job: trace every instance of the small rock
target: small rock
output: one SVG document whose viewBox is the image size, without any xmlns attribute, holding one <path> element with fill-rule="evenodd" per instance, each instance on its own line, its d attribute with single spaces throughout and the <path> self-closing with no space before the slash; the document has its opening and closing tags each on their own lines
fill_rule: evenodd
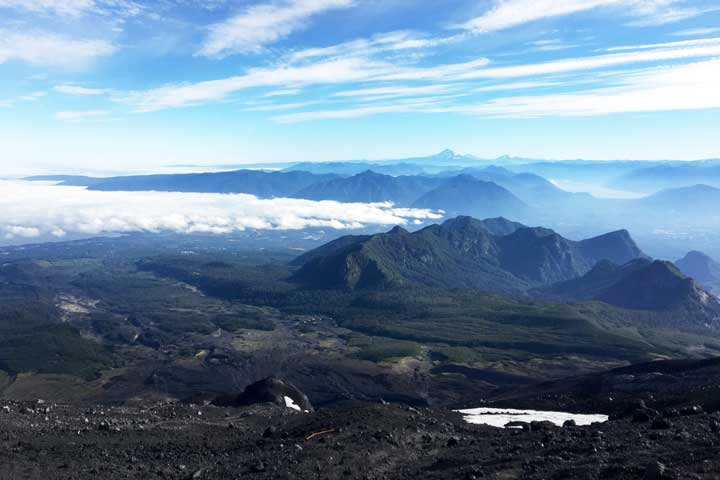
<svg viewBox="0 0 720 480">
<path fill-rule="evenodd" d="M 659 462 L 656 461 L 647 466 L 642 480 L 664 480 L 672 478 L 666 466 Z"/>
<path fill-rule="evenodd" d="M 658 418 L 653 421 L 651 425 L 651 429 L 658 430 L 665 430 L 670 429 L 672 425 L 671 424 L 667 419 L 663 418 Z"/>
<path fill-rule="evenodd" d="M 455 437 L 452 437 L 448 439 L 447 444 L 448 447 L 454 447 L 458 445 L 459 445 L 460 441 L 459 438 Z"/>
<path fill-rule="evenodd" d="M 685 407 L 681 409 L 680 413 L 685 416 L 696 415 L 702 413 L 703 411 L 702 407 L 698 405 L 695 405 L 691 406 Z"/>
<path fill-rule="evenodd" d="M 634 423 L 643 423 L 647 422 L 651 420 L 651 418 L 649 414 L 646 410 L 638 410 L 633 414 L 632 421 Z"/>
<path fill-rule="evenodd" d="M 576 424 L 575 420 L 571 419 L 568 419 L 570 420 L 566 420 L 563 424 L 563 427 L 566 428 L 571 427 L 575 427 L 576 425 Z"/>
<path fill-rule="evenodd" d="M 263 438 L 272 438 L 276 432 L 276 431 L 275 427 L 271 426 L 270 426 L 266 428 L 266 429 L 263 433 Z"/>
<path fill-rule="evenodd" d="M 717 420 L 712 419 L 709 425 L 710 429 L 713 433 L 720 433 L 720 422 Z"/>
<path fill-rule="evenodd" d="M 537 431 L 542 431 L 553 430 L 557 427 L 555 424 L 549 421 L 532 421 L 530 424 L 530 430 L 534 432 Z"/>
</svg>

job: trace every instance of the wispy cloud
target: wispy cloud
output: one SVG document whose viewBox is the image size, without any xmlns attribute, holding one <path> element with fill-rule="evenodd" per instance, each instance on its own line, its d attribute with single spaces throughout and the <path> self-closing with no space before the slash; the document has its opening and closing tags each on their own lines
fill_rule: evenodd
<svg viewBox="0 0 720 480">
<path fill-rule="evenodd" d="M 566 0 L 562 1 L 548 0 L 506 0 L 495 2 L 495 6 L 482 15 L 472 19 L 460 26 L 479 34 L 495 32 L 542 19 L 563 16 L 599 7 L 621 4 L 623 0 Z"/>
<path fill-rule="evenodd" d="M 238 15 L 210 27 L 209 34 L 197 54 L 206 57 L 223 57 L 234 54 L 260 52 L 266 46 L 274 43 L 299 30 L 306 28 L 308 20 L 312 17 L 333 9 L 346 8 L 353 5 L 353 0 L 286 0 L 251 6 Z"/>
<path fill-rule="evenodd" d="M 677 60 L 720 55 L 720 38 L 708 44 L 686 48 L 652 48 L 642 51 L 615 53 L 587 57 L 571 58 L 555 61 L 532 64 L 479 69 L 459 75 L 455 79 L 465 80 L 481 78 L 509 78 L 574 72 L 592 70 L 631 64 Z"/>
<path fill-rule="evenodd" d="M 26 11 L 41 13 L 52 13 L 60 15 L 78 16 L 96 7 L 95 0 L 0 0 L 0 8 L 10 8 L 28 10 Z"/>
<path fill-rule="evenodd" d="M 527 81 L 525 82 L 511 82 L 479 87 L 472 90 L 475 92 L 494 92 L 512 90 L 532 89 L 565 85 L 567 82 L 551 81 L 542 82 L 538 81 Z"/>
<path fill-rule="evenodd" d="M 275 90 L 264 94 L 264 97 L 272 97 L 293 96 L 302 93 L 302 89 L 283 89 L 279 90 Z"/>
<path fill-rule="evenodd" d="M 349 98 L 371 95 L 402 96 L 423 93 L 427 96 L 436 95 L 443 87 L 440 82 L 470 82 L 480 80 L 494 80 L 576 73 L 629 65 L 639 65 L 720 55 L 720 39 L 711 39 L 693 43 L 677 42 L 644 47 L 637 51 L 617 52 L 585 57 L 569 58 L 548 62 L 493 67 L 485 57 L 466 62 L 425 66 L 411 66 L 370 59 L 362 56 L 324 60 L 297 65 L 284 63 L 274 67 L 250 69 L 245 75 L 216 80 L 178 85 L 167 85 L 149 90 L 132 92 L 116 96 L 115 100 L 129 105 L 139 112 L 146 112 L 197 105 L 223 100 L 234 93 L 251 88 L 264 87 L 294 88 L 298 86 L 329 85 L 340 86 L 359 83 L 424 82 L 420 85 L 369 87 L 365 89 L 354 89 L 338 92 L 336 97 Z"/>
<path fill-rule="evenodd" d="M 107 89 L 90 88 L 74 85 L 58 85 L 53 88 L 54 91 L 61 93 L 70 95 L 85 96 L 89 96 L 102 95 L 111 92 L 111 90 Z"/>
<path fill-rule="evenodd" d="M 6 239 L 43 237 L 47 236 L 62 237 L 68 234 L 94 235 L 112 233 L 144 232 L 213 233 L 221 234 L 252 229 L 290 230 L 317 227 L 341 229 L 356 228 L 371 225 L 403 225 L 415 220 L 436 219 L 441 216 L 427 210 L 396 208 L 389 203 L 367 204 L 346 204 L 330 201 L 317 202 L 297 199 L 282 199 L 262 200 L 250 195 L 244 195 L 143 192 L 95 192 L 76 187 L 55 186 L 39 183 L 12 181 L 0 181 L 0 187 L 4 194 L 0 198 L 0 232 Z"/>
<path fill-rule="evenodd" d="M 532 118 L 551 116 L 582 116 L 605 115 L 616 113 L 711 109 L 720 107 L 720 93 L 716 87 L 720 78 L 720 58 L 687 64 L 654 68 L 628 74 L 616 80 L 617 86 L 568 93 L 498 98 L 484 103 L 449 107 L 430 110 L 437 112 L 454 112 L 493 117 Z"/>
<path fill-rule="evenodd" d="M 702 7 L 692 6 L 680 8 L 651 8 L 647 15 L 640 15 L 640 18 L 627 23 L 627 25 L 643 27 L 664 25 L 689 19 L 708 13 L 720 10 L 719 6 Z M 666 2 L 670 4 L 675 2 Z"/>
<path fill-rule="evenodd" d="M 60 66 L 76 66 L 98 58 L 111 55 L 116 51 L 116 47 L 107 41 L 99 39 L 78 39 L 52 33 L 39 31 L 34 32 L 6 30 L 0 29 L 0 64 L 13 60 L 18 60 L 37 65 Z"/>
<path fill-rule="evenodd" d="M 7 108 L 15 106 L 21 102 L 33 102 L 47 96 L 47 92 L 43 91 L 37 91 L 11 98 L 4 99 L 0 100 L 0 107 Z"/>
<path fill-rule="evenodd" d="M 127 95 L 116 98 L 117 101 L 131 105 L 139 112 L 149 112 L 169 108 L 173 108 L 204 104 L 208 102 L 221 100 L 235 92 L 253 87 L 272 86 L 334 84 L 361 81 L 387 72 L 387 65 L 358 58 L 348 58 L 325 61 L 303 66 L 282 65 L 275 68 L 260 68 L 250 69 L 245 75 L 216 80 L 176 85 L 168 85 L 151 90 L 131 92 Z"/>
<path fill-rule="evenodd" d="M 343 108 L 311 111 L 292 113 L 273 117 L 274 120 L 280 123 L 293 123 L 309 121 L 341 119 L 358 118 L 381 114 L 394 113 L 423 112 L 428 112 L 442 105 L 443 98 L 418 99 L 410 98 L 403 101 L 395 101 L 391 103 L 384 103 L 355 106 Z"/>
<path fill-rule="evenodd" d="M 691 4 L 690 0 L 565 0 L 561 1 L 553 0 L 496 0 L 494 6 L 482 15 L 468 21 L 459 27 L 481 34 L 490 33 L 545 19 L 560 17 L 602 8 L 613 8 L 622 15 L 636 17 L 627 25 L 638 26 L 658 25 L 675 22 L 696 16 L 711 10 L 694 6 L 674 6 L 678 4 Z"/>
<path fill-rule="evenodd" d="M 364 56 L 368 57 L 386 52 L 401 52 L 411 50 L 424 50 L 461 41 L 467 35 L 459 34 L 448 36 L 432 37 L 424 36 L 415 32 L 407 31 L 394 31 L 374 35 L 369 38 L 361 38 L 339 44 L 323 47 L 309 48 L 296 51 L 289 56 L 289 62 L 295 62 L 320 58 L 325 58 L 355 56 Z"/>
<path fill-rule="evenodd" d="M 242 109 L 244 111 L 267 111 L 290 110 L 297 109 L 306 107 L 320 103 L 319 101 L 306 101 L 304 102 L 288 102 L 284 103 L 270 104 L 253 105 Z"/>
<path fill-rule="evenodd" d="M 557 39 L 545 39 L 543 40 L 538 40 L 530 43 L 538 51 L 554 51 L 565 50 L 578 47 L 578 45 L 565 43 L 563 40 Z"/>
<path fill-rule="evenodd" d="M 139 14 L 143 9 L 142 5 L 132 0 L 0 0 L 0 9 L 4 8 L 22 10 L 38 14 L 57 15 L 71 17 L 78 17 L 88 14 L 97 14 L 106 15 L 112 13 L 116 13 L 125 16 L 131 16 Z"/>
<path fill-rule="evenodd" d="M 37 91 L 29 94 L 18 97 L 20 100 L 27 101 L 35 101 L 46 96 L 47 96 L 47 92 L 43 91 Z"/>
<path fill-rule="evenodd" d="M 383 97 L 387 98 L 396 97 L 421 96 L 430 95 L 443 94 L 453 90 L 458 86 L 439 84 L 419 86 L 394 86 L 370 88 L 349 90 L 337 92 L 332 96 L 341 97 Z"/>
<path fill-rule="evenodd" d="M 76 122 L 94 118 L 107 116 L 111 114 L 111 112 L 106 110 L 88 110 L 84 111 L 66 111 L 58 112 L 54 115 L 56 119 L 62 121 Z"/>
<path fill-rule="evenodd" d="M 672 35 L 677 36 L 688 36 L 686 37 L 695 36 L 700 36 L 711 35 L 720 32 L 720 27 L 706 27 L 704 28 L 694 28 L 682 30 L 672 33 Z"/>
<path fill-rule="evenodd" d="M 116 98 L 117 101 L 131 105 L 139 112 L 147 112 L 170 108 L 204 104 L 210 101 L 218 101 L 237 91 L 257 87 L 303 85 L 334 85 L 365 81 L 368 82 L 414 80 L 440 80 L 470 71 L 480 66 L 487 65 L 489 60 L 483 58 L 464 63 L 426 67 L 407 67 L 385 62 L 371 60 L 361 57 L 348 57 L 350 58 L 325 60 L 300 66 L 283 64 L 276 67 L 251 69 L 245 75 L 223 79 L 182 85 L 169 85 L 151 90 L 134 92 Z"/>
</svg>

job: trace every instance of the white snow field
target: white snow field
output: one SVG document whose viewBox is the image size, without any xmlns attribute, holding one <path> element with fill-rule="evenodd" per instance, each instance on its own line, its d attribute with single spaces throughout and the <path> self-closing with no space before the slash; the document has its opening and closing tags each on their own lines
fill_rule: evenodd
<svg viewBox="0 0 720 480">
<path fill-rule="evenodd" d="M 500 428 L 504 428 L 509 422 L 518 421 L 526 422 L 539 421 L 549 421 L 561 427 L 566 420 L 574 420 L 577 425 L 589 425 L 596 422 L 601 423 L 608 421 L 608 416 L 599 414 L 577 414 L 562 412 L 543 411 L 488 408 L 482 408 L 459 410 L 464 416 L 465 421 L 474 424 L 482 424 Z"/>
</svg>

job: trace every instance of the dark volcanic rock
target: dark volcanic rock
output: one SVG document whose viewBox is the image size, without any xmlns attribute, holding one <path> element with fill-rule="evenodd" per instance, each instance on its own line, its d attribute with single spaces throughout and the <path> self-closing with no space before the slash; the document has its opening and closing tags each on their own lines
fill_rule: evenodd
<svg viewBox="0 0 720 480">
<path fill-rule="evenodd" d="M 671 424 L 667 419 L 663 418 L 658 418 L 653 421 L 651 425 L 651 429 L 658 430 L 665 430 L 670 429 L 672 425 Z"/>
<path fill-rule="evenodd" d="M 523 432 L 464 423 L 461 415 L 445 409 L 425 408 L 409 409 L 394 405 L 355 403 L 301 415 L 288 414 L 288 409 L 269 403 L 234 409 L 205 406 L 200 417 L 197 406 L 173 403 L 147 404 L 140 406 L 81 408 L 69 405 L 53 405 L 51 413 L 19 413 L 20 404 L 0 401 L 0 478 L 78 479 L 83 480 L 142 478 L 187 479 L 191 478 L 306 479 L 409 479 L 448 480 L 471 478 L 540 480 L 555 479 L 680 479 L 707 480 L 720 478 L 720 463 L 708 423 L 713 417 L 702 415 L 681 416 L 673 420 L 674 435 L 658 431 L 647 433 L 647 426 L 623 419 L 598 425 Z M 98 430 L 99 423 L 122 427 L 121 433 L 114 434 Z"/>
<path fill-rule="evenodd" d="M 247 387 L 242 394 L 235 396 L 221 396 L 213 400 L 212 404 L 218 406 L 235 407 L 246 406 L 265 403 L 273 403 L 280 406 L 287 407 L 286 397 L 291 399 L 293 403 L 303 411 L 311 413 L 314 409 L 307 396 L 295 386 L 284 380 L 275 377 L 271 377 L 259 381 Z"/>
</svg>

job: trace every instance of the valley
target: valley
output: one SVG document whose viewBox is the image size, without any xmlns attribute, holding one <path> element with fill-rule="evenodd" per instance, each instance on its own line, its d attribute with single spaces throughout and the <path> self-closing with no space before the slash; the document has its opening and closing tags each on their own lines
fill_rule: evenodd
<svg viewBox="0 0 720 480">
<path fill-rule="evenodd" d="M 704 291 L 688 282 L 690 290 L 673 287 L 677 301 L 656 306 L 614 304 L 611 298 L 572 294 L 569 298 L 549 293 L 554 289 L 573 291 L 558 274 L 583 280 L 591 262 L 583 259 L 611 257 L 621 262 L 644 255 L 626 234 L 562 245 L 581 256 L 567 264 L 578 270 L 563 270 L 556 261 L 567 254 L 525 247 L 524 270 L 503 270 L 479 249 L 477 255 L 482 274 L 505 278 L 511 287 L 477 289 L 451 280 L 466 274 L 449 270 L 445 277 L 414 274 L 415 264 L 403 262 L 403 278 L 434 278 L 433 282 L 370 283 L 358 286 L 306 283 L 308 268 L 324 255 L 333 256 L 373 237 L 363 236 L 337 240 L 300 256 L 291 248 L 253 249 L 241 242 L 234 245 L 211 237 L 171 236 L 161 240 L 151 236 L 131 236 L 45 245 L 5 248 L 0 273 L 5 337 L 0 349 L 0 363 L 5 374 L 1 397 L 12 399 L 52 398 L 58 401 L 132 403 L 170 398 L 179 401 L 207 399 L 239 391 L 258 379 L 278 374 L 299 386 L 315 405 L 331 405 L 346 400 L 397 401 L 418 405 L 467 407 L 508 388 L 655 359 L 709 357 L 720 353 L 720 332 L 714 300 L 697 298 Z M 490 241 L 515 246 L 520 238 L 545 245 L 551 232 L 515 238 L 524 226 L 500 219 L 481 221 L 463 216 L 427 230 L 453 243 L 437 243 L 429 251 L 451 266 L 452 248 L 461 248 L 467 270 L 471 250 Z M 409 244 L 382 241 L 387 251 L 381 256 L 396 263 Z M 387 238 L 410 238 L 412 234 L 394 229 Z M 45 345 L 38 332 L 50 335 Z M 550 290 L 537 289 L 538 280 Z M 646 280 L 634 280 L 640 289 Z"/>
</svg>

